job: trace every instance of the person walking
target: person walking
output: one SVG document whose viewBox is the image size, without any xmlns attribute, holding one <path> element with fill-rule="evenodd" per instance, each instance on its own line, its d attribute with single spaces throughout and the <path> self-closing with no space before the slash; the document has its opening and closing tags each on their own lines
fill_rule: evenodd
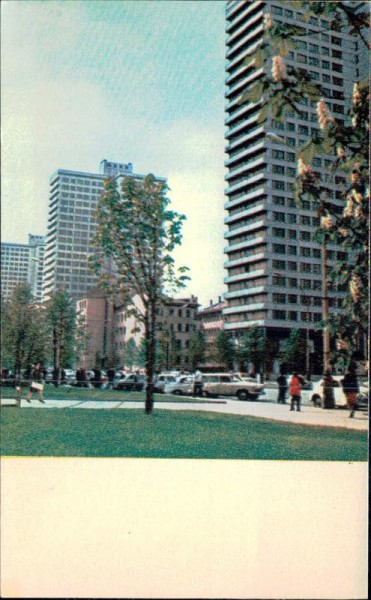
<svg viewBox="0 0 371 600">
<path fill-rule="evenodd" d="M 356 367 L 352 364 L 348 369 L 348 370 L 341 382 L 350 412 L 349 417 L 353 419 L 357 406 L 357 396 L 359 392 L 359 386 L 356 373 Z"/>
<path fill-rule="evenodd" d="M 296 372 L 294 372 L 291 379 L 289 392 L 291 397 L 290 407 L 290 411 L 294 411 L 294 406 L 296 403 L 296 410 L 300 412 L 301 410 L 300 405 L 301 397 L 302 381 Z"/>
<path fill-rule="evenodd" d="M 32 393 L 37 392 L 38 394 L 38 398 L 41 403 L 45 404 L 43 397 L 43 381 L 42 374 L 43 376 L 43 371 L 41 363 L 37 363 L 31 371 L 31 383 L 29 391 L 27 395 L 26 400 L 29 404 L 31 401 Z"/>
<path fill-rule="evenodd" d="M 77 387 L 87 387 L 87 382 L 86 373 L 84 369 L 80 366 L 77 370 L 76 373 L 76 377 Z"/>
<path fill-rule="evenodd" d="M 109 368 L 107 372 L 108 381 L 107 388 L 108 389 L 113 389 L 114 384 L 115 372 L 113 368 Z"/>
<path fill-rule="evenodd" d="M 286 404 L 286 394 L 288 387 L 286 376 L 284 375 L 282 371 L 277 379 L 277 380 L 279 392 L 278 395 L 277 402 L 280 403 Z"/>
<path fill-rule="evenodd" d="M 193 395 L 194 397 L 198 396 L 202 397 L 203 395 L 203 380 L 202 373 L 198 370 L 196 370 L 194 377 L 194 382 Z"/>
</svg>

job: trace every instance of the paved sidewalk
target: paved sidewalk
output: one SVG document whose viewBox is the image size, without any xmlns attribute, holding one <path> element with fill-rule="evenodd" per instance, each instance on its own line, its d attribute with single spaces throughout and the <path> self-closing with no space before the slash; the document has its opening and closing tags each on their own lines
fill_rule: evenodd
<svg viewBox="0 0 371 600">
<path fill-rule="evenodd" d="M 348 409 L 335 409 L 331 410 L 308 406 L 303 406 L 301 412 L 289 411 L 289 405 L 279 405 L 273 402 L 245 402 L 232 399 L 217 399 L 203 403 L 193 403 L 189 401 L 190 397 L 184 397 L 188 402 L 162 402 L 158 397 L 155 401 L 155 409 L 206 411 L 256 417 L 315 426 L 338 427 L 359 430 L 368 430 L 368 415 L 364 412 L 356 412 L 355 417 L 350 419 Z M 144 409 L 144 401 L 135 402 L 106 400 L 60 400 L 46 399 L 45 404 L 41 404 L 37 399 L 32 399 L 30 404 L 22 399 L 20 408 L 48 408 L 71 409 L 78 408 L 89 409 L 109 409 L 113 410 L 128 409 Z M 8 399 L 1 399 L 1 406 L 14 406 L 16 401 Z"/>
</svg>

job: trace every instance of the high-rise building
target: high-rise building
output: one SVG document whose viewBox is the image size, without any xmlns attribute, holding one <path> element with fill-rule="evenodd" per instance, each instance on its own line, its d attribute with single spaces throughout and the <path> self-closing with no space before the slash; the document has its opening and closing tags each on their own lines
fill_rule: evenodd
<svg viewBox="0 0 371 600">
<path fill-rule="evenodd" d="M 225 234 L 228 245 L 225 249 L 228 291 L 225 295 L 228 305 L 224 311 L 225 329 L 237 337 L 252 325 L 264 326 L 270 339 L 283 340 L 291 329 L 305 330 L 319 351 L 321 347 L 321 337 L 315 329 L 322 319 L 322 247 L 314 241 L 314 233 L 320 223 L 314 203 L 308 200 L 298 209 L 294 200 L 293 187 L 297 171 L 296 151 L 319 127 L 315 103 L 304 97 L 299 101 L 300 116 L 294 111 L 288 112 L 283 123 L 268 118 L 263 124 L 257 121 L 262 102 L 240 101 L 241 95 L 251 84 L 262 76 L 263 70 L 245 62 L 248 53 L 255 49 L 262 39 L 264 30 L 264 14 L 269 13 L 273 20 L 284 23 L 297 24 L 306 29 L 307 35 L 299 38 L 296 50 L 290 50 L 285 58 L 287 66 L 300 67 L 307 70 L 312 78 L 324 87 L 332 113 L 337 120 L 344 120 L 355 81 L 359 81 L 364 74 L 364 52 L 358 47 L 354 37 L 342 31 L 330 31 L 327 19 L 311 18 L 304 22 L 293 4 L 276 2 L 233 0 L 226 4 L 226 136 L 228 199 L 225 205 L 228 215 L 225 220 L 228 230 Z M 345 183 L 345 177 L 337 176 L 334 181 L 329 178 L 330 156 L 315 156 L 313 166 L 327 192 L 327 196 L 335 211 L 342 212 L 341 185 Z M 329 292 L 330 311 L 340 311 L 344 292 L 337 289 Z M 329 244 L 327 255 L 329 267 L 338 259 L 347 257 L 337 245 Z"/>
<path fill-rule="evenodd" d="M 132 177 L 137 180 L 143 180 L 144 175 L 135 174 L 131 163 L 126 164 L 110 162 L 104 159 L 100 164 L 100 173 L 91 173 L 58 169 L 52 176 L 50 180 L 50 192 L 47 243 L 45 255 L 45 260 L 43 290 L 46 298 L 58 288 L 66 288 L 74 298 L 84 297 L 88 291 L 97 285 L 96 279 L 89 267 L 88 258 L 93 252 L 92 240 L 96 230 L 96 225 L 94 214 L 97 207 L 99 197 L 103 189 L 103 182 L 106 177 L 116 177 L 118 181 L 125 176 Z M 162 177 L 158 181 L 166 181 Z"/>
<path fill-rule="evenodd" d="M 29 244 L 9 243 L 1 243 L 1 289 L 4 300 L 9 300 L 15 287 L 21 283 L 27 283 L 31 286 L 31 291 L 36 301 L 42 301 L 42 281 L 43 263 L 45 243 L 45 237 L 36 235 L 29 234 Z"/>
</svg>

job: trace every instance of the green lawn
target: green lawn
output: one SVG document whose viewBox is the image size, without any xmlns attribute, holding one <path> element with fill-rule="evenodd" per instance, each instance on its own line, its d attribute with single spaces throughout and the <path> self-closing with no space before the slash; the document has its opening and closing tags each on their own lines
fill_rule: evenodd
<svg viewBox="0 0 371 600">
<path fill-rule="evenodd" d="M 210 412 L 155 410 L 152 415 L 147 415 L 141 410 L 130 409 L 126 410 L 75 409 L 71 410 L 29 408 L 25 410 L 14 408 L 3 408 L 1 412 L 2 429 L 1 448 L 3 456 L 140 457 L 167 458 L 251 459 L 367 461 L 367 432 L 333 428 L 317 427 L 278 422 L 250 417 L 218 414 Z"/>
</svg>

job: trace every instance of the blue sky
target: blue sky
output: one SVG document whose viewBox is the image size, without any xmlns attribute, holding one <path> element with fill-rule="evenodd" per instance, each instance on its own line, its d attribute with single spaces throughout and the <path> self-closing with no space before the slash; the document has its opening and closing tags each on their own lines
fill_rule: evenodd
<svg viewBox="0 0 371 600">
<path fill-rule="evenodd" d="M 135 172 L 144 173 L 152 172 L 168 178 L 173 208 L 187 215 L 182 248 L 175 253 L 178 264 L 187 264 L 191 269 L 192 280 L 188 291 L 198 295 L 203 305 L 223 292 L 224 172 L 224 1 L 159 0 L 95 1 L 2 1 L 2 241 L 27 242 L 28 233 L 42 234 L 46 231 L 49 176 L 58 168 L 97 171 L 102 159 L 133 163 Z"/>
</svg>

